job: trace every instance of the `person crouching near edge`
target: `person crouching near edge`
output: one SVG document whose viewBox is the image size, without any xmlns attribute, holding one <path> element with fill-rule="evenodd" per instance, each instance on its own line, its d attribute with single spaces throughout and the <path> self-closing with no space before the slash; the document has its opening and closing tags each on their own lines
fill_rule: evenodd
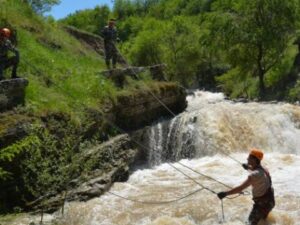
<svg viewBox="0 0 300 225">
<path fill-rule="evenodd" d="M 266 168 L 262 167 L 261 162 L 263 158 L 263 152 L 258 149 L 251 149 L 250 153 L 247 159 L 248 163 L 246 164 L 242 164 L 243 168 L 250 171 L 248 178 L 240 185 L 228 191 L 224 192 L 220 192 L 217 194 L 220 200 L 227 196 L 240 193 L 245 189 L 251 185 L 252 187 L 252 192 L 254 204 L 249 216 L 248 221 L 248 225 L 257 225 L 261 219 L 265 220 L 270 212 L 275 206 L 274 189 L 273 191 L 271 176 Z"/>
<path fill-rule="evenodd" d="M 7 68 L 12 67 L 12 71 L 11 75 L 11 79 L 18 78 L 17 74 L 17 70 L 19 62 L 19 52 L 15 47 L 10 40 L 11 34 L 11 30 L 7 28 L 3 28 L 1 29 L 0 30 L 0 79 L 1 81 L 4 77 L 3 76 L 4 70 L 9 69 Z M 8 52 L 13 52 L 15 56 L 10 57 L 8 56 Z"/>
</svg>

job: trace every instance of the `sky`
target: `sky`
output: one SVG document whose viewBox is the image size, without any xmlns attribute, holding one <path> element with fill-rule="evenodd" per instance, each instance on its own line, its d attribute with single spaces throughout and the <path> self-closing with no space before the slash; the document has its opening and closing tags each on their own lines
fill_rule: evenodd
<svg viewBox="0 0 300 225">
<path fill-rule="evenodd" d="M 60 19 L 66 17 L 68 14 L 73 13 L 77 10 L 88 9 L 93 9 L 95 6 L 100 5 L 107 5 L 111 8 L 113 4 L 113 0 L 61 0 L 61 3 L 58 5 L 53 6 L 51 10 L 47 15 L 51 15 L 56 19 Z"/>
</svg>

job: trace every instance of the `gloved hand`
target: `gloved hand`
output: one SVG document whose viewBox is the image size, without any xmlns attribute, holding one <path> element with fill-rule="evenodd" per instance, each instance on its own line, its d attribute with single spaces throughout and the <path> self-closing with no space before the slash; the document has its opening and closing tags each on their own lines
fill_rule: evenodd
<svg viewBox="0 0 300 225">
<path fill-rule="evenodd" d="M 248 170 L 249 168 L 247 164 L 243 163 L 242 166 L 245 170 Z"/>
<path fill-rule="evenodd" d="M 220 200 L 221 198 L 221 200 L 227 196 L 227 193 L 225 192 L 219 192 L 217 195 Z"/>
</svg>

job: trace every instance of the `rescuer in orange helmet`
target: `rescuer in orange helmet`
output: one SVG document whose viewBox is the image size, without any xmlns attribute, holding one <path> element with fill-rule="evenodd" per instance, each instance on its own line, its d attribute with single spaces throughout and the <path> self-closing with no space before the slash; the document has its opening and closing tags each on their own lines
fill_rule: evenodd
<svg viewBox="0 0 300 225">
<path fill-rule="evenodd" d="M 270 211 L 274 208 L 275 204 L 274 191 L 272 186 L 272 182 L 271 177 L 267 169 L 263 168 L 261 165 L 261 161 L 263 158 L 263 152 L 258 149 L 251 149 L 251 150 L 247 159 L 248 163 L 246 164 L 242 164 L 243 168 L 250 171 L 248 178 L 240 185 L 228 191 L 224 192 L 219 192 L 217 196 L 221 199 L 229 195 L 241 193 L 243 190 L 251 185 L 252 187 L 252 192 L 254 204 L 251 212 L 248 219 L 250 225 L 257 225 L 261 219 L 266 219 Z"/>
<path fill-rule="evenodd" d="M 12 67 L 12 72 L 11 77 L 13 78 L 17 78 L 17 69 L 19 62 L 19 51 L 13 45 L 10 40 L 12 34 L 10 29 L 6 28 L 1 28 L 0 31 L 0 80 L 4 79 L 3 78 L 3 74 L 5 69 Z M 9 57 L 8 55 L 9 52 L 13 52 L 15 56 Z"/>
</svg>

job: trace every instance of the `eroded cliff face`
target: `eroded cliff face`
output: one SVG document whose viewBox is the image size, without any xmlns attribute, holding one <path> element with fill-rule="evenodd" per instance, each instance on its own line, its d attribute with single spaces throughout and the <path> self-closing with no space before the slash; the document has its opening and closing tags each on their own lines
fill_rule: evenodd
<svg viewBox="0 0 300 225">
<path fill-rule="evenodd" d="M 139 150 L 132 141 L 128 134 L 122 134 L 124 135 L 119 135 L 102 144 L 93 147 L 83 152 L 79 160 L 82 165 L 82 170 L 80 175 L 75 179 L 71 180 L 67 188 L 63 191 L 59 193 L 53 193 L 52 195 L 44 196 L 26 205 L 27 209 L 38 211 L 42 209 L 49 212 L 54 211 L 63 206 L 64 201 L 85 201 L 95 197 L 99 196 L 109 189 L 113 183 L 117 181 L 122 182 L 128 179 L 130 168 L 134 163 L 139 154 Z"/>
<path fill-rule="evenodd" d="M 115 123 L 124 129 L 129 130 L 133 130 L 148 125 L 157 120 L 163 117 L 171 117 L 174 115 L 171 113 L 177 114 L 181 112 L 185 109 L 187 105 L 186 100 L 186 94 L 185 90 L 178 86 L 174 83 L 162 82 L 158 82 L 156 88 L 151 90 L 147 88 L 144 90 L 137 92 L 133 95 L 121 95 L 117 97 L 117 103 L 113 109 L 115 117 Z"/>
<path fill-rule="evenodd" d="M 13 112 L 13 108 L 19 105 L 24 105 L 25 101 L 25 89 L 28 84 L 28 80 L 21 78 L 15 79 L 9 79 L 0 81 L 0 150 L 5 147 L 23 138 L 26 134 L 26 127 L 31 121 L 29 117 L 25 115 L 19 114 L 14 111 Z"/>
</svg>

